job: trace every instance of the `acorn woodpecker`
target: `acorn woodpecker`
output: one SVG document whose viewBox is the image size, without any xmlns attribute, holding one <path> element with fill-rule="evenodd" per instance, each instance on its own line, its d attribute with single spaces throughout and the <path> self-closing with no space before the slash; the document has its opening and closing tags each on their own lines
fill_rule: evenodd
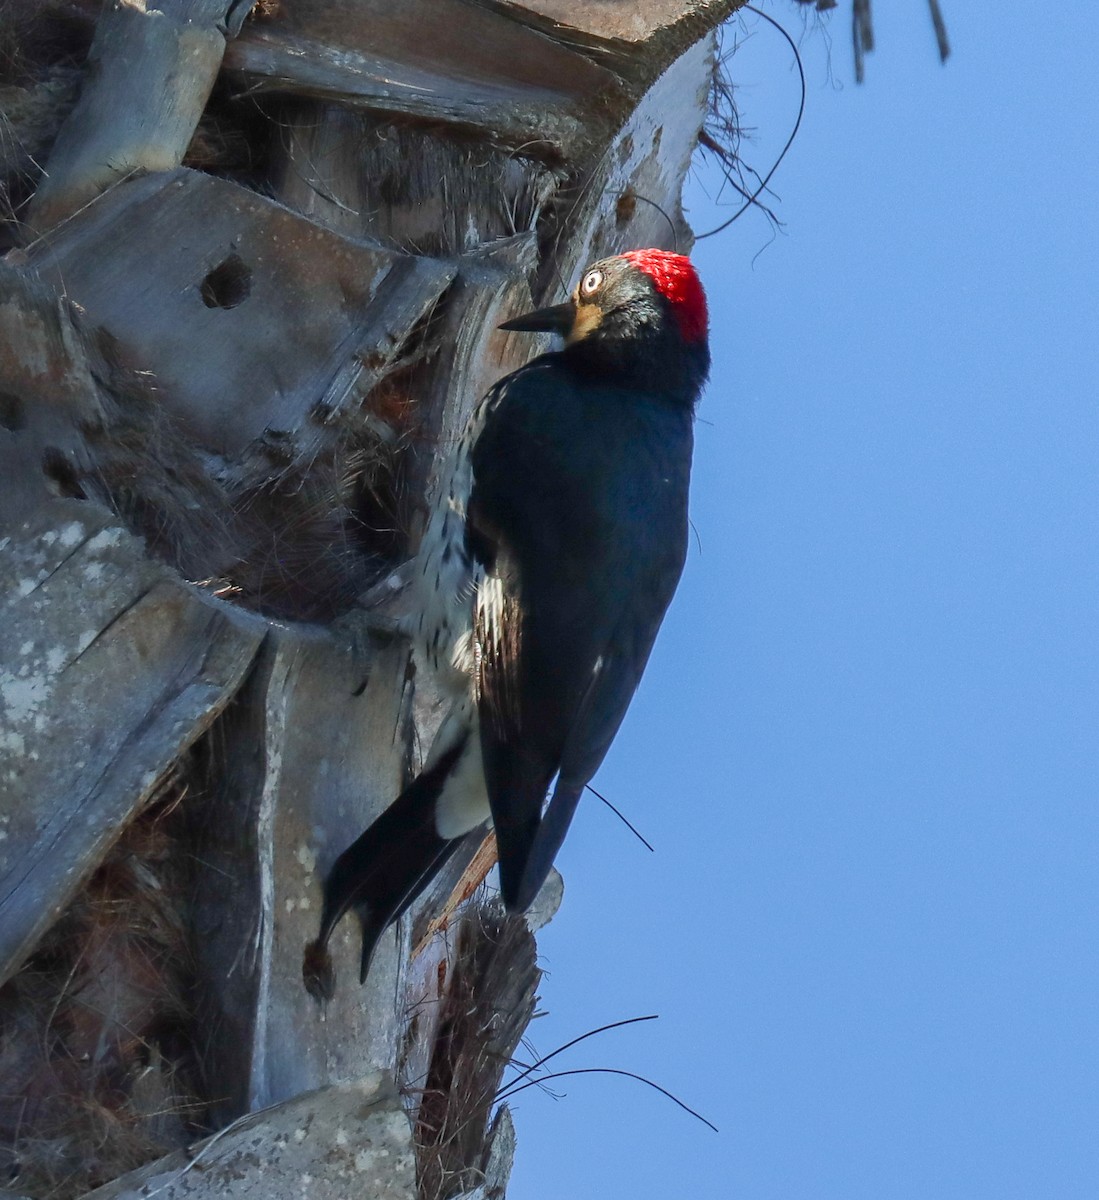
<svg viewBox="0 0 1099 1200">
<path fill-rule="evenodd" d="M 326 943 L 340 917 L 353 908 L 363 924 L 361 979 L 381 934 L 420 894 L 465 834 L 491 818 L 497 839 L 501 896 L 509 912 L 527 909 L 548 874 L 585 786 L 597 771 L 626 712 L 679 579 L 686 554 L 694 408 L 708 373 L 707 311 L 703 289 L 687 257 L 649 248 L 602 260 L 587 268 L 568 302 L 505 322 L 500 329 L 563 335 L 564 349 L 542 355 L 494 385 L 477 406 L 451 458 L 413 570 L 411 635 L 452 703 L 421 774 L 337 861 L 326 882 L 320 934 L 307 949 L 302 973 L 312 994 L 328 997 L 335 983 Z"/>
</svg>

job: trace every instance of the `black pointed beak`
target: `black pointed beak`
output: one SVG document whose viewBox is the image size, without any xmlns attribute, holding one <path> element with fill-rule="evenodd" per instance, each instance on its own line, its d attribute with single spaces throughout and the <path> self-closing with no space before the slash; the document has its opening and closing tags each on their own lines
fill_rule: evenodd
<svg viewBox="0 0 1099 1200">
<path fill-rule="evenodd" d="M 537 332 L 548 332 L 565 336 L 571 331 L 575 320 L 575 304 L 571 301 L 562 304 L 533 311 L 500 324 L 499 328 L 508 331 Z"/>
</svg>

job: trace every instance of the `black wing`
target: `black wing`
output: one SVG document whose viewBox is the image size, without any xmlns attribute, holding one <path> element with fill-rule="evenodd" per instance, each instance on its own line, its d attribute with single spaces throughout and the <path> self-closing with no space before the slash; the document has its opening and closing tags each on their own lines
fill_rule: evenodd
<svg viewBox="0 0 1099 1200">
<path fill-rule="evenodd" d="M 527 908 L 550 869 L 585 784 L 598 768 L 627 710 L 683 566 L 687 537 L 687 499 L 692 441 L 691 412 L 655 396 L 576 378 L 558 355 L 548 355 L 509 379 L 492 398 L 484 428 L 473 449 L 474 484 L 468 513 L 472 547 L 487 568 L 477 605 L 479 711 L 485 775 L 499 847 L 502 893 L 509 910 Z M 555 777 L 554 798 L 543 817 L 542 804 Z"/>
</svg>

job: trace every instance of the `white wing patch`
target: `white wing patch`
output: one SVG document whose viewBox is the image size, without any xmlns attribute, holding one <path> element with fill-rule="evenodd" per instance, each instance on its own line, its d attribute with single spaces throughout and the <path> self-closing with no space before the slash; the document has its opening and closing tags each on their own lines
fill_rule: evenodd
<svg viewBox="0 0 1099 1200">
<path fill-rule="evenodd" d="M 487 646 L 498 647 L 503 635 L 504 598 L 502 582 L 498 576 L 490 575 L 483 578 L 479 586 L 477 596 L 477 613 Z"/>
</svg>

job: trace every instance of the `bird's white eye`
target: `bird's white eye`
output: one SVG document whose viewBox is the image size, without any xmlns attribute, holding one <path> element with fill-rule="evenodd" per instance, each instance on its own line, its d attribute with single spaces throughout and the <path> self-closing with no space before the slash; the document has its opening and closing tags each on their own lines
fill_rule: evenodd
<svg viewBox="0 0 1099 1200">
<path fill-rule="evenodd" d="M 583 295 L 590 295 L 597 291 L 601 286 L 604 280 L 604 276 L 602 271 L 597 269 L 593 269 L 586 274 L 582 281 L 580 290 Z"/>
</svg>

